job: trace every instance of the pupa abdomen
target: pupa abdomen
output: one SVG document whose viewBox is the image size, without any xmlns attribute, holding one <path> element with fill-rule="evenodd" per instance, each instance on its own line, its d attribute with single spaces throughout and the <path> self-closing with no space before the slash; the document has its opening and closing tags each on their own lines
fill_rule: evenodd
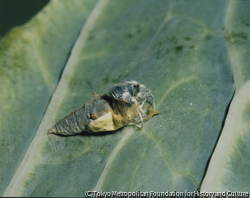
<svg viewBox="0 0 250 198">
<path fill-rule="evenodd" d="M 139 115 L 139 105 L 131 103 L 121 100 L 117 100 L 107 95 L 101 95 L 95 94 L 91 100 L 90 100 L 81 107 L 72 112 L 68 115 L 62 119 L 57 122 L 54 126 L 50 128 L 47 132 L 50 133 L 62 135 L 72 135 L 83 132 L 83 131 L 92 132 L 113 131 L 123 127 L 128 124 L 133 120 Z"/>
</svg>

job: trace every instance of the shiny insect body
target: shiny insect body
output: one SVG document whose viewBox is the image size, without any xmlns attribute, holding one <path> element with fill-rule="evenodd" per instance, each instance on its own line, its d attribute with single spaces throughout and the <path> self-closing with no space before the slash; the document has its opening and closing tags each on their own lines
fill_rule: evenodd
<svg viewBox="0 0 250 198">
<path fill-rule="evenodd" d="M 127 125 L 136 125 L 137 122 L 140 121 L 139 114 L 139 105 L 134 103 L 130 103 L 126 101 L 122 100 L 117 100 L 107 95 L 102 95 L 94 94 L 93 98 L 86 103 L 81 107 L 72 112 L 68 115 L 59 121 L 51 128 L 46 132 L 50 133 L 62 135 L 73 135 L 84 131 L 91 132 L 113 131 L 118 129 Z M 146 118 L 152 117 L 152 112 L 150 112 L 150 116 Z M 155 111 L 154 114 L 158 114 Z"/>
<path fill-rule="evenodd" d="M 143 125 L 143 115 L 144 117 L 146 116 L 144 110 L 143 112 L 142 108 L 148 97 L 152 97 L 153 101 L 153 106 L 155 109 L 155 102 L 154 97 L 151 90 L 149 89 L 144 85 L 139 83 L 139 82 L 132 80 L 128 80 L 123 83 L 120 83 L 115 85 L 111 87 L 109 91 L 109 95 L 116 99 L 119 99 L 124 100 L 128 102 L 138 104 L 139 106 L 140 111 L 139 115 L 141 120 L 141 124 Z M 142 112 L 142 116 L 141 114 Z"/>
</svg>

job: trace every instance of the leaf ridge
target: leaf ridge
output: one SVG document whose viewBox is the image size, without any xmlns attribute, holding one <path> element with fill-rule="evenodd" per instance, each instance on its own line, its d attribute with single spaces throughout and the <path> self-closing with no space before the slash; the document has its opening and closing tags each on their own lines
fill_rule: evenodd
<svg viewBox="0 0 250 198">
<path fill-rule="evenodd" d="M 229 3 L 226 13 L 225 20 L 225 32 L 226 38 L 225 38 L 227 45 L 229 55 L 229 59 L 231 63 L 231 67 L 233 72 L 234 84 L 235 84 L 236 92 L 243 84 L 242 73 L 240 65 L 240 60 L 239 62 L 240 57 L 237 50 L 236 49 L 235 44 L 234 46 L 235 41 L 233 36 L 231 36 L 233 25 L 232 20 L 234 16 L 235 12 L 235 9 L 237 1 L 230 0 Z"/>
<path fill-rule="evenodd" d="M 173 1 L 171 0 L 168 8 L 166 16 L 159 28 L 158 28 L 152 38 L 152 39 L 144 53 L 145 53 L 144 57 L 143 57 L 141 65 L 139 69 L 138 79 L 142 78 L 141 77 L 141 74 L 144 66 L 145 64 L 150 51 L 153 43 L 154 41 L 157 37 L 161 30 L 163 29 L 164 25 L 168 23 L 168 21 L 170 21 L 172 17 L 173 17 L 172 12 Z"/>
<path fill-rule="evenodd" d="M 32 40 L 36 41 L 31 43 L 33 47 L 34 53 L 36 57 L 36 60 L 38 60 L 38 65 L 44 80 L 45 80 L 46 83 L 51 93 L 53 93 L 54 89 L 55 89 L 56 85 L 53 83 L 51 74 L 49 70 L 48 69 L 47 65 L 45 63 L 43 58 L 42 57 L 40 52 L 39 52 L 37 47 L 34 46 L 39 44 L 38 43 L 37 38 L 39 38 L 38 36 L 33 34 L 34 33 L 32 33 L 27 36 L 32 37 Z"/>
<path fill-rule="evenodd" d="M 146 131 L 147 136 L 149 136 L 155 143 L 159 149 L 161 153 L 161 154 L 165 161 L 168 166 L 172 172 L 176 172 L 176 173 L 178 172 L 173 166 L 169 160 L 168 157 L 167 151 L 163 149 L 163 148 L 158 138 L 155 137 L 152 133 L 147 130 Z"/>
<path fill-rule="evenodd" d="M 131 128 L 127 128 L 124 132 L 125 134 L 117 144 L 108 158 L 99 178 L 97 182 L 95 188 L 94 186 L 94 191 L 101 191 L 103 184 L 105 180 L 106 176 L 112 165 L 112 163 L 115 159 L 119 152 L 126 144 L 126 143 L 131 137 L 134 133 L 134 130 Z"/>
<path fill-rule="evenodd" d="M 75 64 L 77 63 L 77 57 L 79 56 L 81 49 L 84 45 L 89 33 L 102 11 L 105 7 L 108 1 L 109 0 L 100 0 L 95 6 L 92 11 L 82 29 L 80 35 L 77 40 L 74 46 L 70 57 L 66 65 L 61 79 L 53 95 L 50 103 L 47 109 L 43 119 L 29 147 L 23 158 L 23 159 L 5 191 L 3 196 L 21 196 L 25 185 L 25 181 L 27 181 L 29 175 L 33 170 L 38 162 L 41 161 L 41 157 L 39 154 L 39 152 L 44 145 L 47 140 L 48 136 L 45 132 L 52 122 L 54 117 L 55 117 L 56 111 L 59 107 L 62 101 L 63 96 L 65 95 L 68 83 L 66 82 L 70 81 L 70 78 L 73 73 Z"/>
<path fill-rule="evenodd" d="M 170 92 L 174 90 L 175 89 L 177 88 L 175 87 L 181 86 L 183 84 L 196 80 L 196 78 L 193 74 L 192 76 L 188 76 L 188 77 L 181 79 L 183 80 L 178 81 L 174 84 L 167 90 L 166 91 L 162 96 L 160 99 L 160 100 L 156 106 L 156 109 L 161 105 Z"/>
</svg>

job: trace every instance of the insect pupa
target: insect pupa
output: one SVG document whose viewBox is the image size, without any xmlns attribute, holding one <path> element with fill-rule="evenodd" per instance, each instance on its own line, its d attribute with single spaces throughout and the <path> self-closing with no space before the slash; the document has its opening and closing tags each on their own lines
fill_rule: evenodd
<svg viewBox="0 0 250 198">
<path fill-rule="evenodd" d="M 65 117 L 57 122 L 54 126 L 48 129 L 47 133 L 51 134 L 68 135 L 72 135 L 86 131 L 91 133 L 96 132 L 114 131 L 127 125 L 137 125 L 140 120 L 139 114 L 140 112 L 139 105 L 137 104 L 128 102 L 124 100 L 116 99 L 105 94 L 103 95 L 94 94 L 94 96 L 88 102 Z M 148 113 L 144 119 L 145 121 L 149 119 L 154 115 L 161 112 L 153 109 L 151 105 L 145 105 L 145 111 Z"/>
</svg>

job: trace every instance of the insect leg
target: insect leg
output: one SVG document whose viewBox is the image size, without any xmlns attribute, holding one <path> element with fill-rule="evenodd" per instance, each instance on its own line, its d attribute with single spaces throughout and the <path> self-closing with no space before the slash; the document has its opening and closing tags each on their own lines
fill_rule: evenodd
<svg viewBox="0 0 250 198">
<path fill-rule="evenodd" d="M 142 109 L 142 105 L 139 105 L 140 111 L 143 115 L 143 116 L 147 116 L 146 115 Z M 140 116 L 142 115 L 140 114 L 139 112 Z"/>
<path fill-rule="evenodd" d="M 142 129 L 143 126 L 142 125 L 138 125 L 134 123 L 130 123 L 127 125 L 135 126 L 139 128 L 140 129 Z"/>
<path fill-rule="evenodd" d="M 141 104 L 140 106 L 140 110 L 143 114 L 145 116 L 147 115 L 143 112 L 142 108 L 144 104 L 145 103 L 147 98 L 145 98 Z"/>
<path fill-rule="evenodd" d="M 143 106 L 146 101 L 147 98 L 145 98 L 141 104 L 141 108 Z"/>
<path fill-rule="evenodd" d="M 136 124 L 133 124 L 140 129 L 144 128 L 143 127 L 143 125 L 140 125 L 140 126 Z"/>
<path fill-rule="evenodd" d="M 153 101 L 153 106 L 155 110 L 155 101 L 154 97 L 152 93 L 151 93 L 146 97 L 152 97 Z"/>
<path fill-rule="evenodd" d="M 143 119 L 141 114 L 139 111 L 139 118 L 133 120 L 135 121 L 130 123 L 127 125 L 132 125 L 138 127 L 140 129 L 144 128 L 143 127 Z M 136 124 L 138 123 L 141 122 L 141 124 L 140 125 Z"/>
<path fill-rule="evenodd" d="M 139 115 L 141 123 L 141 128 L 143 128 L 143 120 L 140 112 Z M 144 113 L 144 112 L 143 111 L 143 113 Z"/>
<path fill-rule="evenodd" d="M 145 116 L 147 116 L 142 109 L 142 107 L 144 103 L 144 101 L 142 105 L 140 105 L 140 103 L 134 98 L 133 97 L 132 102 L 139 105 L 140 112 L 144 115 L 143 116 L 147 117 Z"/>
</svg>

